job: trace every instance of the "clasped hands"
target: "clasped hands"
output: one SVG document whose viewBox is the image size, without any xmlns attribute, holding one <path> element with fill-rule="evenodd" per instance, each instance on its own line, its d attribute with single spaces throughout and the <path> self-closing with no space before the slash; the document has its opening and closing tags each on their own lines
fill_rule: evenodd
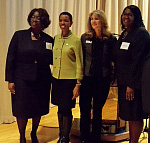
<svg viewBox="0 0 150 143">
<path fill-rule="evenodd" d="M 131 88 L 127 86 L 126 93 L 126 100 L 131 101 L 134 99 L 134 90 Z"/>
<path fill-rule="evenodd" d="M 8 82 L 8 87 L 9 91 L 13 94 L 15 94 L 15 84 L 13 83 Z"/>
</svg>

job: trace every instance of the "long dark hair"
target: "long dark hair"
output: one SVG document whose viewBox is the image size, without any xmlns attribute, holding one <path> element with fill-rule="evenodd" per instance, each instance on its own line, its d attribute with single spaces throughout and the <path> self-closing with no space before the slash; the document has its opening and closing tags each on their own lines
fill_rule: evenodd
<svg viewBox="0 0 150 143">
<path fill-rule="evenodd" d="M 121 21 L 122 29 L 125 29 L 125 27 L 122 20 L 122 16 L 126 9 L 130 9 L 133 14 L 134 18 L 133 25 L 133 27 L 138 27 L 142 26 L 145 27 L 143 22 L 141 12 L 139 8 L 137 6 L 133 5 L 128 5 L 130 6 L 125 7 L 122 13 L 121 17 Z"/>
</svg>

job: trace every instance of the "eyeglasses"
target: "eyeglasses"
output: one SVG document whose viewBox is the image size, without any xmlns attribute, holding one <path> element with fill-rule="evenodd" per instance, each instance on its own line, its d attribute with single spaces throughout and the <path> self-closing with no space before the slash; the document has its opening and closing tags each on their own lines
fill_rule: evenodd
<svg viewBox="0 0 150 143">
<path fill-rule="evenodd" d="M 131 13 L 126 14 L 128 13 L 126 13 L 124 13 L 121 15 L 125 17 L 126 16 L 130 18 L 133 18 L 135 16 Z"/>
<path fill-rule="evenodd" d="M 32 16 L 31 19 L 32 20 L 40 21 L 41 17 L 40 19 L 40 16 L 34 17 L 36 16 Z"/>
</svg>

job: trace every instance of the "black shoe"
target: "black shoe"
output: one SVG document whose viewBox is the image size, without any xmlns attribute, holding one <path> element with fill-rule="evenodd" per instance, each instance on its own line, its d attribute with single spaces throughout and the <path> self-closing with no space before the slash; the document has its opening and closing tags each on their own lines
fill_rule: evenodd
<svg viewBox="0 0 150 143">
<path fill-rule="evenodd" d="M 37 138 L 36 133 L 32 133 L 31 131 L 31 133 L 30 136 L 31 134 L 32 143 L 39 143 L 38 139 Z"/>
<path fill-rule="evenodd" d="M 62 139 L 61 136 L 57 142 L 58 143 L 62 143 Z"/>
<path fill-rule="evenodd" d="M 70 140 L 68 137 L 64 137 L 64 135 L 61 139 L 61 142 L 59 143 L 69 143 L 69 139 Z"/>
<path fill-rule="evenodd" d="M 82 142 L 81 140 L 81 143 L 85 143 L 87 142 L 83 140 Z"/>
<path fill-rule="evenodd" d="M 102 143 L 102 141 L 100 140 L 92 140 L 91 143 Z"/>
<path fill-rule="evenodd" d="M 85 140 L 81 140 L 81 143 L 92 143 L 89 141 Z"/>
</svg>

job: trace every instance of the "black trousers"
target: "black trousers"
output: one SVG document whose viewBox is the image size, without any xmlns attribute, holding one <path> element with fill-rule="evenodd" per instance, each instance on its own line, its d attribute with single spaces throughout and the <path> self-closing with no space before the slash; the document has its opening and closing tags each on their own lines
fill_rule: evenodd
<svg viewBox="0 0 150 143">
<path fill-rule="evenodd" d="M 100 141 L 101 132 L 102 120 L 102 109 L 105 103 L 109 92 L 110 86 L 110 79 L 109 77 L 101 78 L 101 79 L 94 77 L 89 77 L 85 76 L 82 81 L 80 99 L 80 110 L 81 116 L 80 121 L 80 125 L 81 139 L 86 141 L 87 140 L 88 142 L 90 135 L 91 116 L 91 109 L 93 109 L 93 113 L 92 128 L 92 139 L 93 141 L 93 138 L 95 143 Z"/>
</svg>

